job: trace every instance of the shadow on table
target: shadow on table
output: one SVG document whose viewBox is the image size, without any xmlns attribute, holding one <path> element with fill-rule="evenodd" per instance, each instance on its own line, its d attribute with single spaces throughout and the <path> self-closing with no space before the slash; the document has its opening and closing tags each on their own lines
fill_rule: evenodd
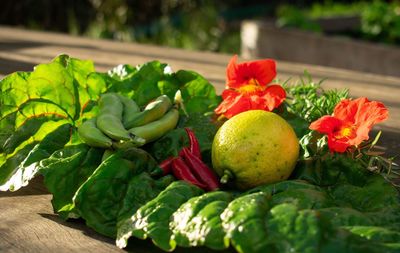
<svg viewBox="0 0 400 253">
<path fill-rule="evenodd" d="M 92 238 L 98 240 L 108 243 L 114 244 L 114 240 L 110 238 L 101 235 L 97 233 L 93 230 L 86 226 L 85 222 L 82 218 L 76 219 L 70 219 L 66 221 L 60 218 L 57 214 L 43 213 L 39 213 L 39 215 L 46 219 L 50 220 L 64 226 L 81 231 L 83 234 Z"/>
<path fill-rule="evenodd" d="M 43 183 L 43 176 L 39 175 L 38 175 L 30 181 L 28 185 L 16 191 L 10 192 L 12 191 L 5 191 L 7 192 L 0 191 L 0 198 L 7 197 L 23 196 L 32 195 L 44 195 L 49 194 L 48 190 L 46 188 Z"/>
<path fill-rule="evenodd" d="M 0 75 L 7 75 L 16 71 L 16 70 L 21 71 L 32 71 L 33 67 L 33 66 L 37 65 L 35 63 L 31 63 L 22 61 L 14 60 L 7 59 L 0 57 Z"/>
<path fill-rule="evenodd" d="M 71 219 L 67 221 L 62 220 L 57 214 L 40 213 L 39 215 L 45 218 L 64 226 L 81 231 L 85 235 L 93 239 L 98 240 L 111 245 L 115 246 L 115 240 L 99 234 L 90 228 L 85 225 L 85 221 L 82 219 Z M 130 238 L 128 243 L 128 247 L 123 250 L 128 251 L 126 252 L 145 253 L 151 252 L 154 253 L 165 253 L 165 252 L 153 244 L 150 239 L 146 240 L 143 240 L 135 238 Z M 222 251 L 214 251 L 210 249 L 203 247 L 196 247 L 190 248 L 190 253 L 213 253 L 217 252 L 226 253 L 232 253 L 237 252 L 233 249 L 230 249 Z M 173 252 L 180 253 L 184 253 L 189 251 L 188 248 L 177 247 Z"/>
</svg>

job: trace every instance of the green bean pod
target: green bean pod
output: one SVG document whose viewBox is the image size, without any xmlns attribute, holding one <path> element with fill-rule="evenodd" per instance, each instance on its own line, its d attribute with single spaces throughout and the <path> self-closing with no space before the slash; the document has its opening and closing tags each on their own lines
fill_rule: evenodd
<svg viewBox="0 0 400 253">
<path fill-rule="evenodd" d="M 99 110 L 99 114 L 111 114 L 117 116 L 118 118 L 122 118 L 123 110 L 124 109 L 123 104 L 117 95 L 118 94 L 112 93 L 106 93 L 102 95 L 101 96 L 98 102 Z"/>
<path fill-rule="evenodd" d="M 116 94 L 112 93 L 107 93 L 102 95 L 99 101 L 99 106 L 100 110 L 97 119 L 96 123 L 98 128 L 105 134 L 111 138 L 115 140 L 130 140 L 131 138 L 130 134 L 125 128 L 122 122 L 123 105 L 119 98 Z"/>
<path fill-rule="evenodd" d="M 146 140 L 138 136 L 131 135 L 132 139 L 128 141 L 117 142 L 113 142 L 112 147 L 115 149 L 126 149 L 134 147 L 138 147 L 143 146 L 146 142 Z"/>
<path fill-rule="evenodd" d="M 96 118 L 93 118 L 88 120 L 81 124 L 78 128 L 78 133 L 80 137 L 84 142 L 90 146 L 95 147 L 103 148 L 107 148 L 111 147 L 112 143 L 112 140 L 104 134 L 101 130 L 97 128 L 96 123 Z"/>
<path fill-rule="evenodd" d="M 162 117 L 169 109 L 172 105 L 172 103 L 168 96 L 164 95 L 161 95 L 156 99 L 148 104 L 144 109 L 143 111 L 137 114 L 134 114 L 129 117 L 124 121 L 126 128 L 130 128 L 137 127 L 145 125 Z"/>
<path fill-rule="evenodd" d="M 143 126 L 135 127 L 128 130 L 131 134 L 141 137 L 141 138 L 145 139 L 146 143 L 153 141 L 161 137 L 171 130 L 175 128 L 178 122 L 179 118 L 179 113 L 177 109 L 173 108 L 167 112 L 164 116 L 159 119 L 149 123 Z"/>
<path fill-rule="evenodd" d="M 117 95 L 122 103 L 123 105 L 123 117 L 122 117 L 124 125 L 126 124 L 126 122 L 136 114 L 140 113 L 140 109 L 139 107 L 134 100 L 119 94 L 117 94 Z"/>
<path fill-rule="evenodd" d="M 131 139 L 131 135 L 129 133 L 124 127 L 121 121 L 117 116 L 110 114 L 100 114 L 97 118 L 97 125 L 100 130 L 105 134 L 114 140 L 129 140 Z"/>
</svg>

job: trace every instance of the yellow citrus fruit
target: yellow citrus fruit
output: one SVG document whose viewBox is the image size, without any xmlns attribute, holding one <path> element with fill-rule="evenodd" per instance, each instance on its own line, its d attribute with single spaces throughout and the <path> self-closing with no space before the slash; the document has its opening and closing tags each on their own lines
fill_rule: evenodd
<svg viewBox="0 0 400 253">
<path fill-rule="evenodd" d="M 278 182 L 287 179 L 294 169 L 299 153 L 299 142 L 293 129 L 286 120 L 274 113 L 261 110 L 251 110 L 236 115 L 224 123 L 217 132 L 212 145 L 212 161 L 213 167 L 218 174 L 223 178 L 230 177 L 239 189 L 248 189 L 262 184 Z"/>
</svg>

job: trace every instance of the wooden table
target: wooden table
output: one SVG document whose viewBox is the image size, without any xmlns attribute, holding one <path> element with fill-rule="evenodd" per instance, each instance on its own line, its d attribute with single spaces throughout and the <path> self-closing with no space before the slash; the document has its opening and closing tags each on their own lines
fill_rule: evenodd
<svg viewBox="0 0 400 253">
<path fill-rule="evenodd" d="M 97 71 L 105 71 L 121 63 L 126 63 L 134 65 L 157 59 L 170 64 L 174 70 L 183 69 L 189 69 L 197 71 L 214 84 L 219 93 L 224 88 L 225 68 L 232 55 L 227 55 L 204 52 L 199 52 L 130 43 L 125 43 L 76 37 L 67 35 L 23 30 L 5 27 L 0 27 L 0 77 L 19 70 L 30 71 L 37 63 L 46 63 L 59 54 L 65 53 L 77 58 L 94 60 Z M 44 188 L 40 177 L 31 182 L 29 186 L 16 192 L 0 192 L 0 252 L 69 252 L 73 251 L 92 252 L 122 252 L 114 244 L 113 240 L 99 235 L 84 225 L 82 221 L 64 222 L 54 214 L 50 203 L 51 197 Z M 350 94 L 355 97 L 360 96 L 365 96 L 372 100 L 378 100 L 384 102 L 389 109 L 390 119 L 375 128 L 384 130 L 381 145 L 387 149 L 389 155 L 400 154 L 400 78 L 390 77 L 337 69 L 277 61 L 278 79 L 285 80 L 291 76 L 293 81 L 307 69 L 317 81 L 322 78 L 328 78 L 323 84 L 326 89 L 337 88 L 350 88 Z M 136 240 L 133 247 L 135 252 L 162 252 L 150 243 Z M 204 249 L 194 249 L 193 252 L 204 252 Z M 176 252 L 186 252 L 182 248 Z"/>
</svg>

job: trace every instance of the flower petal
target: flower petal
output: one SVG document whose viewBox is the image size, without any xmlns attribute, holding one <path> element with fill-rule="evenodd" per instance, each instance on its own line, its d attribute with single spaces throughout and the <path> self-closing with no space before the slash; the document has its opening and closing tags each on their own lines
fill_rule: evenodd
<svg viewBox="0 0 400 253">
<path fill-rule="evenodd" d="M 337 139 L 332 135 L 328 135 L 328 147 L 331 152 L 335 152 L 342 153 L 346 151 L 348 147 L 350 147 L 351 146 L 349 142 L 345 140 Z"/>
<path fill-rule="evenodd" d="M 257 81 L 258 85 L 265 86 L 271 82 L 275 78 L 276 74 L 276 66 L 275 61 L 271 59 L 267 59 L 254 61 L 245 62 L 237 64 L 237 60 L 238 56 L 234 55 L 230 61 L 227 67 L 227 75 L 226 86 L 230 88 L 238 88 L 249 83 L 253 80 Z"/>
<path fill-rule="evenodd" d="M 228 119 L 239 113 L 246 111 L 251 109 L 251 105 L 250 98 L 234 91 L 230 90 L 225 90 L 223 93 L 224 100 L 221 102 L 219 106 L 215 109 L 215 113 L 224 115 Z"/>
<path fill-rule="evenodd" d="M 359 145 L 364 141 L 368 140 L 369 138 L 369 133 L 371 129 L 366 125 L 362 125 L 358 127 L 356 131 L 356 136 L 353 138 L 349 140 L 349 143 L 354 146 L 358 146 Z"/>
<path fill-rule="evenodd" d="M 309 127 L 312 130 L 314 130 L 324 134 L 333 135 L 334 132 L 342 126 L 342 121 L 332 116 L 326 115 L 324 116 L 323 116 L 317 120 L 311 123 Z"/>
<path fill-rule="evenodd" d="M 338 118 L 345 122 L 350 123 L 357 125 L 365 125 L 371 129 L 373 125 L 383 121 L 388 118 L 388 111 L 385 106 L 381 103 L 376 101 L 369 101 L 366 97 L 362 97 L 353 100 L 347 99 L 343 100 L 335 106 L 334 113 L 334 117 Z"/>
<path fill-rule="evenodd" d="M 349 99 L 345 99 L 336 105 L 333 116 L 324 116 L 311 124 L 310 129 L 318 131 L 322 133 L 328 134 L 328 146 L 331 151 L 340 152 L 345 152 L 349 146 L 354 146 L 356 147 L 364 141 L 369 139 L 369 133 L 373 125 L 388 119 L 388 111 L 382 103 L 375 101 L 369 101 L 366 97 L 362 97 L 353 100 Z M 345 132 L 348 128 L 350 132 Z"/>
<path fill-rule="evenodd" d="M 357 124 L 364 125 L 368 126 L 368 128 L 372 129 L 372 126 L 385 120 L 388 118 L 388 111 L 386 107 L 381 103 L 376 101 L 369 101 L 365 98 L 360 98 L 353 101 L 358 104 L 358 108 L 359 108 L 358 112 L 355 116 L 355 123 Z"/>
<path fill-rule="evenodd" d="M 238 56 L 236 55 L 234 55 L 228 64 L 227 69 L 227 75 L 226 86 L 231 88 L 235 88 L 236 87 L 237 71 L 237 60 Z"/>
<path fill-rule="evenodd" d="M 270 85 L 264 90 L 262 95 L 261 96 L 264 100 L 264 106 L 265 110 L 271 111 L 278 107 L 285 99 L 286 97 L 286 93 L 284 89 L 281 86 L 277 85 Z"/>
<path fill-rule="evenodd" d="M 271 82 L 276 76 L 276 64 L 274 60 L 270 59 L 265 59 L 263 60 L 253 61 L 245 63 L 247 65 L 246 67 L 250 70 L 251 70 L 252 75 L 258 82 L 261 86 L 265 86 Z"/>
<path fill-rule="evenodd" d="M 354 123 L 354 116 L 357 112 L 357 106 L 356 108 L 350 99 L 344 99 L 341 101 L 335 106 L 333 114 L 334 117 L 341 120 L 345 122 L 349 122 Z"/>
</svg>

